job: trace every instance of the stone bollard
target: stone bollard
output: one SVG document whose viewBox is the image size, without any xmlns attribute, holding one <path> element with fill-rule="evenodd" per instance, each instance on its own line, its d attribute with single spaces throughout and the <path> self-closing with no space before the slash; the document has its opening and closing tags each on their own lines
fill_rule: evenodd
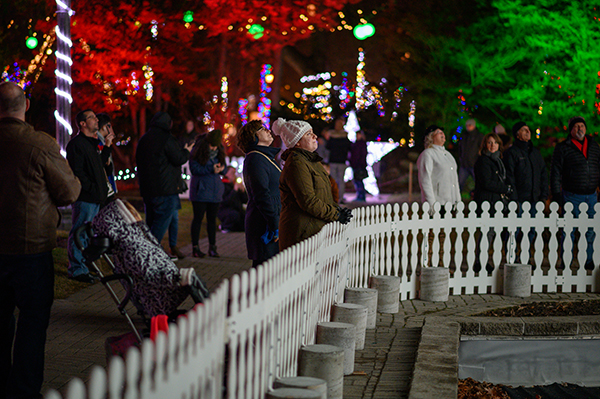
<svg viewBox="0 0 600 399">
<path fill-rule="evenodd" d="M 267 392 L 266 399 L 320 399 L 321 395 L 316 391 L 311 390 L 307 389 L 295 388 L 278 388 Z"/>
<path fill-rule="evenodd" d="M 378 275 L 370 277 L 370 287 L 378 291 L 377 311 L 380 313 L 389 313 L 391 314 L 398 313 L 399 309 L 400 295 L 400 285 L 401 279 L 397 276 Z"/>
<path fill-rule="evenodd" d="M 318 399 L 327 399 L 327 385 L 326 381 L 320 378 L 311 377 L 305 376 L 298 376 L 296 377 L 289 377 L 277 378 L 273 384 L 273 388 L 296 388 L 312 390 L 319 393 Z"/>
<path fill-rule="evenodd" d="M 503 292 L 505 296 L 516 297 L 529 297 L 531 294 L 531 265 L 523 264 L 504 264 L 504 285 Z"/>
<path fill-rule="evenodd" d="M 348 375 L 354 373 L 354 367 L 356 340 L 356 329 L 355 324 L 335 322 L 324 322 L 317 325 L 317 336 L 316 340 L 317 344 L 324 344 L 336 346 L 344 349 L 344 375 Z"/>
<path fill-rule="evenodd" d="M 302 376 L 307 376 L 320 378 L 326 381 L 327 385 L 327 399 L 342 399 L 343 395 L 344 361 L 344 350 L 336 346 L 320 344 L 318 344 L 301 347 L 300 352 L 299 369 L 298 374 Z"/>
<path fill-rule="evenodd" d="M 366 329 L 372 329 L 376 328 L 377 307 L 378 299 L 378 293 L 376 289 L 355 287 L 346 287 L 344 295 L 344 302 L 367 306 L 368 310 Z"/>
<path fill-rule="evenodd" d="M 448 301 L 449 292 L 449 269 L 441 267 L 421 267 L 421 277 L 420 275 L 421 284 L 420 299 L 425 301 L 438 302 Z"/>
<path fill-rule="evenodd" d="M 336 322 L 349 323 L 355 325 L 356 331 L 356 350 L 360 350 L 364 349 L 368 309 L 366 306 L 348 303 L 334 304 L 332 321 Z"/>
</svg>

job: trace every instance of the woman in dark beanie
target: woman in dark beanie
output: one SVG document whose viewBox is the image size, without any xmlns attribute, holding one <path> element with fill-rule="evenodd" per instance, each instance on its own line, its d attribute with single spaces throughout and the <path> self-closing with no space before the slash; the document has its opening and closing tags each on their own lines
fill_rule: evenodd
<svg viewBox="0 0 600 399">
<path fill-rule="evenodd" d="M 192 202 L 194 215 L 191 226 L 191 237 L 194 257 L 204 257 L 205 255 L 198 246 L 201 225 L 205 212 L 207 216 L 207 230 L 209 242 L 209 256 L 218 257 L 216 242 L 216 221 L 218 209 L 223 196 L 224 188 L 220 175 L 225 170 L 225 152 L 222 143 L 222 132 L 217 129 L 197 138 L 191 153 L 189 166 L 192 174 L 189 196 Z"/>
<path fill-rule="evenodd" d="M 271 133 L 258 119 L 249 122 L 241 128 L 237 136 L 237 146 L 246 154 L 243 169 L 243 177 L 248 197 L 248 203 L 246 211 L 245 224 L 246 243 L 248 258 L 252 260 L 252 266 L 256 267 L 279 252 L 279 222 L 281 207 L 279 184 L 281 170 L 275 157 L 281 148 L 270 147 L 273 141 Z"/>
</svg>

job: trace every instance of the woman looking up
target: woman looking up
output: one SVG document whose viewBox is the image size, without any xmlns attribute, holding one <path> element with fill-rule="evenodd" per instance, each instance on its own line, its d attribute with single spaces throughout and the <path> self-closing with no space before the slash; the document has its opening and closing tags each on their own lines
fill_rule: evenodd
<svg viewBox="0 0 600 399">
<path fill-rule="evenodd" d="M 279 118 L 273 125 L 273 132 L 281 137 L 287 149 L 281 156 L 285 163 L 282 173 L 279 186 L 281 195 L 282 209 L 279 226 L 279 248 L 283 250 L 319 232 L 326 223 L 336 221 L 345 224 L 349 222 L 352 217 L 351 210 L 340 207 L 334 202 L 329 177 L 321 163 L 322 158 L 315 152 L 318 147 L 317 137 L 313 132 L 312 128 L 307 122 L 294 120 L 290 121 Z"/>
<path fill-rule="evenodd" d="M 252 260 L 252 266 L 255 267 L 277 254 L 279 250 L 279 220 L 281 209 L 279 186 L 279 181 L 281 170 L 275 158 L 281 148 L 270 147 L 273 141 L 271 133 L 258 119 L 249 122 L 241 128 L 237 136 L 237 145 L 246 155 L 243 168 L 243 179 L 248 197 L 248 204 L 246 209 L 245 224 L 246 245 L 248 254 L 248 258 Z"/>
</svg>

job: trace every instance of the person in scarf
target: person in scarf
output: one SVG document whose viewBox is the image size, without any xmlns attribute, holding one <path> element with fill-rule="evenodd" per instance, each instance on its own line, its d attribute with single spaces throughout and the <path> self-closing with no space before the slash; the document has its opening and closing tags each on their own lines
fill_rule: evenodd
<svg viewBox="0 0 600 399">
<path fill-rule="evenodd" d="M 552 198 L 562 206 L 565 202 L 570 202 L 574 205 L 573 215 L 578 218 L 580 214 L 579 204 L 588 203 L 587 216 L 593 218 L 595 214 L 595 205 L 598 201 L 597 193 L 600 186 L 600 146 L 590 135 L 586 135 L 587 126 L 584 117 L 578 116 L 570 119 L 568 125 L 569 136 L 563 141 L 556 145 L 552 159 L 551 174 L 551 184 Z M 592 271 L 595 267 L 593 260 L 593 244 L 596 234 L 591 228 L 585 233 L 587 242 L 587 258 L 585 268 Z"/>
<path fill-rule="evenodd" d="M 507 201 L 512 191 L 512 187 L 506 182 L 506 170 L 501 158 L 503 153 L 499 150 L 502 146 L 502 141 L 497 133 L 489 133 L 484 138 L 480 146 L 479 155 L 474 167 L 475 177 L 475 193 L 474 198 L 480 209 L 482 203 L 486 201 L 491 204 L 490 213 L 492 216 L 495 212 L 495 203 L 499 201 Z"/>
</svg>

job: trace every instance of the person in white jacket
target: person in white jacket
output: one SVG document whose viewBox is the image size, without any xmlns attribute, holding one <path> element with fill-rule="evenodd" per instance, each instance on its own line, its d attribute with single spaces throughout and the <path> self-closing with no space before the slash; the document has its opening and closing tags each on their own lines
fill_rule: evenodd
<svg viewBox="0 0 600 399">
<path fill-rule="evenodd" d="M 442 128 L 432 125 L 427 128 L 425 139 L 425 149 L 420 155 L 417 161 L 418 175 L 422 198 L 422 202 L 428 202 L 432 207 L 435 202 L 439 202 L 442 206 L 449 202 L 453 205 L 457 204 L 461 200 L 457 169 L 457 164 L 453 156 L 443 146 L 446 139 Z"/>
</svg>

